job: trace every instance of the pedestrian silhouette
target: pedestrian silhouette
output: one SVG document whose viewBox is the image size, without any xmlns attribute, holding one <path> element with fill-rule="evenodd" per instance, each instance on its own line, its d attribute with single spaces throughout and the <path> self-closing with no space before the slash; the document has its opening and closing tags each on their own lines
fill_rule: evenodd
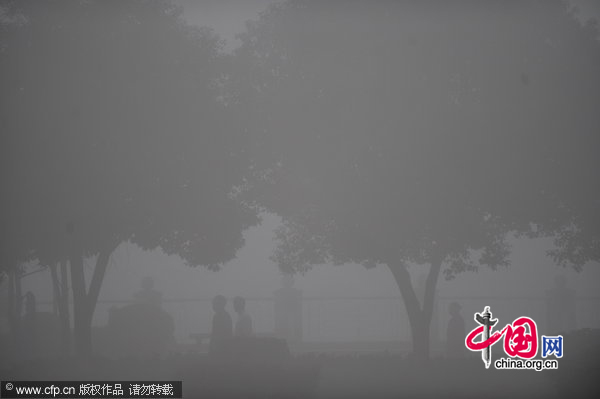
<svg viewBox="0 0 600 399">
<path fill-rule="evenodd" d="M 18 330 L 19 332 L 17 337 L 18 347 L 21 352 L 21 355 L 26 358 L 34 358 L 37 351 L 36 318 L 36 299 L 33 293 L 29 291 L 22 297 L 24 300 L 24 304 L 23 313 L 18 326 Z"/>
<path fill-rule="evenodd" d="M 283 275 L 282 282 L 283 287 L 274 292 L 275 333 L 278 338 L 282 338 L 289 342 L 300 342 L 302 339 L 302 292 L 293 286 L 294 282 L 293 276 L 289 275 Z"/>
<path fill-rule="evenodd" d="M 210 339 L 209 353 L 213 356 L 221 357 L 225 355 L 233 334 L 232 327 L 232 321 L 231 317 L 225 308 L 227 301 L 225 297 L 221 295 L 216 295 L 213 300 L 212 303 L 214 314 L 212 322 L 212 327 Z"/>
<path fill-rule="evenodd" d="M 238 296 L 234 298 L 233 304 L 234 310 L 237 314 L 237 319 L 235 324 L 234 333 L 235 337 L 248 337 L 253 336 L 253 331 L 252 322 L 251 318 L 245 309 L 246 302 L 244 298 Z"/>
<path fill-rule="evenodd" d="M 146 277 L 142 279 L 141 286 L 141 290 L 134 294 L 134 298 L 137 303 L 139 303 L 156 306 L 162 306 L 162 294 L 154 288 L 154 281 L 152 277 Z"/>
<path fill-rule="evenodd" d="M 449 305 L 450 319 L 448 323 L 446 334 L 446 353 L 448 358 L 460 358 L 464 356 L 465 342 L 466 335 L 465 322 L 461 314 L 460 313 L 461 307 L 458 303 L 454 302 Z"/>
<path fill-rule="evenodd" d="M 25 296 L 25 312 L 24 316 L 27 317 L 35 317 L 36 311 L 36 299 L 34 294 L 30 291 L 28 291 Z"/>
<path fill-rule="evenodd" d="M 576 320 L 575 291 L 567 287 L 567 281 L 565 275 L 559 275 L 555 277 L 553 288 L 546 291 L 546 297 L 548 333 L 554 334 L 565 333 L 576 329 Z"/>
</svg>

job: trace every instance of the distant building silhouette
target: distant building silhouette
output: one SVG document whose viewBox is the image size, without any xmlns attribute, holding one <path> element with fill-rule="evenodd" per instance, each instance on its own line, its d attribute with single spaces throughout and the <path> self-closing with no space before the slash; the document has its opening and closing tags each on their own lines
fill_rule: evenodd
<svg viewBox="0 0 600 399">
<path fill-rule="evenodd" d="M 232 321 L 231 317 L 225 308 L 227 301 L 225 297 L 221 295 L 216 295 L 213 300 L 212 303 L 214 314 L 212 322 L 209 351 L 212 356 L 222 356 L 226 354 L 233 335 L 232 325 Z"/>
<path fill-rule="evenodd" d="M 162 306 L 162 293 L 154 289 L 154 281 L 152 277 L 146 277 L 142 279 L 141 286 L 141 290 L 134 294 L 134 298 L 137 303 L 152 305 L 157 306 Z"/>
<path fill-rule="evenodd" d="M 293 276 L 289 275 L 283 275 L 282 282 L 283 287 L 274 292 L 274 310 L 275 334 L 278 338 L 282 338 L 289 342 L 300 342 L 302 339 L 302 292 L 293 286 L 294 282 Z"/>
<path fill-rule="evenodd" d="M 233 304 L 234 310 L 237 314 L 237 319 L 235 324 L 234 333 L 235 337 L 249 337 L 253 336 L 252 319 L 246 311 L 245 306 L 246 302 L 244 298 L 238 296 L 234 298 Z"/>
<path fill-rule="evenodd" d="M 553 288 L 546 291 L 547 323 L 547 334 L 554 334 L 565 333 L 576 329 L 576 308 L 575 304 L 576 295 L 574 290 L 567 287 L 567 281 L 565 275 L 557 275 L 555 279 Z"/>
<path fill-rule="evenodd" d="M 461 307 L 458 303 L 454 302 L 449 305 L 450 320 L 449 320 L 446 332 L 446 355 L 450 358 L 460 358 L 465 356 L 465 342 L 466 334 L 465 321 L 460 313 Z"/>
<path fill-rule="evenodd" d="M 162 308 L 162 294 L 154 288 L 154 281 L 152 277 L 144 277 L 141 282 L 141 289 L 134 294 L 134 303 L 120 307 L 112 307 L 109 311 L 108 323 L 105 330 L 101 333 L 97 333 L 99 344 L 103 353 L 110 356 L 131 355 L 140 355 L 145 356 L 155 354 L 164 354 L 174 342 L 175 325 L 172 316 Z"/>
</svg>

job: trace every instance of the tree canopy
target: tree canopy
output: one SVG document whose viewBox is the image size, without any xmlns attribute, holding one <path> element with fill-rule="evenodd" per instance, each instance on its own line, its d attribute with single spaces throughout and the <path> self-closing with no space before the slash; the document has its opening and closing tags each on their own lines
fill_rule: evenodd
<svg viewBox="0 0 600 399">
<path fill-rule="evenodd" d="M 10 12 L 22 16 L 22 23 L 13 24 L 4 39 L 2 63 L 3 117 L 2 173 L 7 189 L 4 195 L 3 236 L 8 249 L 21 248 L 18 256 L 34 256 L 45 262 L 55 262 L 64 256 L 65 225 L 72 224 L 87 255 L 96 254 L 105 241 L 121 242 L 129 240 L 145 248 L 161 247 L 165 252 L 180 255 L 191 264 L 216 266 L 232 258 L 243 242 L 241 231 L 257 221 L 255 214 L 232 199 L 232 188 L 240 183 L 246 166 L 243 157 L 243 136 L 231 127 L 229 112 L 219 99 L 220 82 L 224 77 L 224 58 L 220 53 L 220 40 L 211 31 L 188 26 L 182 22 L 180 11 L 168 2 L 126 2 L 118 5 L 101 2 L 28 2 L 12 4 Z"/>
<path fill-rule="evenodd" d="M 596 24 L 581 26 L 564 2 L 526 2 L 508 5 L 500 2 L 377 2 L 312 2 L 299 0 L 272 6 L 257 23 L 250 23 L 237 56 L 247 72 L 241 79 L 235 95 L 253 98 L 254 154 L 263 164 L 254 175 L 254 199 L 285 219 L 275 257 L 288 271 L 302 271 L 323 261 L 387 264 L 395 275 L 413 325 L 425 323 L 430 319 L 434 288 L 443 263 L 448 279 L 463 270 L 473 270 L 483 264 L 494 268 L 508 263 L 507 233 L 555 237 L 554 259 L 561 264 L 580 268 L 587 262 L 600 259 L 599 185 L 595 182 L 600 163 L 597 155 L 600 118 L 597 108 L 600 101 L 600 49 Z M 404 265 L 409 264 L 431 264 L 424 304 L 418 304 Z"/>
<path fill-rule="evenodd" d="M 229 62 L 221 52 L 221 41 L 211 30 L 187 26 L 181 16 L 182 10 L 168 2 L 42 2 L 6 2 L 4 9 L 0 85 L 3 94 L 0 121 L 3 134 L 0 147 L 1 177 L 3 184 L 1 238 L 4 265 L 34 258 L 46 266 L 69 258 L 75 306 L 75 335 L 81 339 L 77 351 L 90 352 L 90 323 L 110 254 L 120 243 L 129 241 L 146 249 L 161 248 L 165 253 L 179 255 L 191 266 L 203 265 L 215 269 L 232 258 L 244 242 L 242 231 L 259 221 L 256 212 L 236 199 L 247 168 L 244 135 L 236 126 L 221 93 Z M 83 258 L 98 255 L 89 288 L 85 286 Z"/>
</svg>

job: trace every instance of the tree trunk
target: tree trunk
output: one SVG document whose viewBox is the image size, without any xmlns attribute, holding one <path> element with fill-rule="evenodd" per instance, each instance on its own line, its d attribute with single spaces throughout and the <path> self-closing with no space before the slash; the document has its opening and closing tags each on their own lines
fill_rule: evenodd
<svg viewBox="0 0 600 399">
<path fill-rule="evenodd" d="M 62 260 L 60 265 L 61 277 L 61 287 L 60 289 L 61 293 L 59 305 L 59 315 L 61 323 L 61 340 L 62 350 L 64 354 L 69 354 L 71 351 L 71 327 L 69 303 L 69 289 L 68 278 L 67 261 Z"/>
<path fill-rule="evenodd" d="M 115 242 L 101 250 L 98 256 L 90 285 L 89 292 L 86 292 L 85 278 L 83 267 L 83 256 L 80 248 L 75 244 L 71 261 L 71 282 L 73 294 L 74 308 L 74 327 L 75 351 L 78 356 L 85 358 L 91 357 L 92 353 L 92 323 L 93 315 L 106 269 L 110 256 L 119 243 Z"/>
<path fill-rule="evenodd" d="M 79 356 L 84 357 L 90 357 L 92 349 L 91 344 L 91 320 L 88 320 L 87 304 L 87 300 L 84 271 L 83 266 L 83 256 L 79 248 L 74 248 L 70 258 L 71 274 L 71 281 L 73 296 L 74 330 L 74 337 L 75 353 Z"/>
<path fill-rule="evenodd" d="M 100 251 L 96 263 L 93 276 L 90 285 L 88 295 L 88 309 L 90 320 L 92 319 L 95 309 L 106 270 L 111 255 L 118 245 L 113 243 Z"/>
<path fill-rule="evenodd" d="M 61 296 L 60 289 L 60 285 L 59 283 L 56 264 L 52 264 L 48 266 L 50 271 L 52 283 L 53 301 L 53 312 L 55 316 L 59 316 L 59 310 L 60 294 Z"/>
<path fill-rule="evenodd" d="M 423 317 L 425 325 L 424 330 L 426 333 L 427 340 L 429 345 L 432 336 L 430 332 L 435 301 L 435 296 L 436 288 L 443 260 L 443 257 L 437 257 L 432 259 L 430 269 L 426 279 L 423 303 Z"/>
<path fill-rule="evenodd" d="M 435 290 L 441 266 L 444 257 L 435 257 L 432 261 L 430 270 L 426 280 L 425 293 L 422 308 L 418 299 L 411 282 L 410 275 L 405 265 L 401 264 L 397 265 L 388 265 L 393 275 L 402 297 L 407 313 L 411 329 L 411 335 L 413 347 L 413 353 L 416 359 L 421 360 L 427 360 L 430 355 L 430 329 L 433 307 Z"/>
<path fill-rule="evenodd" d="M 411 321 L 411 332 L 413 340 L 413 351 L 414 355 L 417 360 L 425 360 L 429 359 L 430 355 L 430 321 L 427 321 L 422 311 L 417 320 Z"/>
<path fill-rule="evenodd" d="M 50 265 L 55 305 L 60 322 L 61 330 L 61 352 L 66 355 L 70 353 L 70 321 L 68 307 L 68 294 L 66 281 L 67 277 L 66 266 L 66 262 L 60 262 L 61 270 L 61 278 L 59 281 L 58 272 L 58 264 Z"/>
<path fill-rule="evenodd" d="M 22 304 L 23 302 L 21 280 L 21 273 L 20 266 L 16 265 L 8 272 L 8 320 L 13 351 L 13 355 L 18 356 L 23 349 L 22 324 Z"/>
<path fill-rule="evenodd" d="M 16 317 L 15 308 L 15 298 L 14 275 L 14 270 L 8 270 L 8 296 L 7 300 L 8 306 L 8 315 L 9 327 L 13 330 L 15 322 L 15 315 Z"/>
<path fill-rule="evenodd" d="M 422 320 L 422 313 L 419 301 L 412 285 L 409 272 L 404 264 L 398 265 L 388 265 L 393 275 L 402 297 L 407 313 L 411 329 L 411 336 L 413 347 L 413 353 L 417 359 L 427 359 L 429 356 L 428 344 L 425 344 L 425 340 L 428 343 L 428 337 L 424 335 L 424 324 Z"/>
<path fill-rule="evenodd" d="M 20 267 L 16 266 L 14 274 L 15 296 L 15 308 L 16 318 L 17 322 L 21 320 L 23 311 L 23 305 L 22 282 L 21 276 L 22 272 Z"/>
<path fill-rule="evenodd" d="M 8 296 L 7 300 L 8 304 L 8 320 L 10 332 L 10 336 L 12 343 L 11 347 L 15 350 L 19 344 L 19 322 L 20 318 L 16 310 L 16 291 L 15 293 L 16 266 L 12 269 L 8 271 Z"/>
</svg>

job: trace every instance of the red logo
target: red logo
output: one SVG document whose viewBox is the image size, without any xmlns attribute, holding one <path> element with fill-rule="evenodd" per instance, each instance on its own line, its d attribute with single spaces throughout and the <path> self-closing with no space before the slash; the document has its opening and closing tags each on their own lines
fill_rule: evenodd
<svg viewBox="0 0 600 399">
<path fill-rule="evenodd" d="M 487 369 L 491 361 L 491 347 L 504 335 L 504 349 L 507 355 L 511 357 L 519 357 L 523 359 L 531 359 L 536 356 L 538 347 L 537 328 L 535 321 L 528 317 L 523 316 L 516 319 L 512 324 L 508 324 L 500 331 L 496 331 L 490 336 L 492 328 L 496 323 L 498 319 L 492 319 L 489 307 L 485 307 L 484 312 L 475 314 L 475 319 L 480 325 L 469 333 L 465 341 L 467 348 L 472 351 L 482 351 L 482 357 Z M 480 341 L 474 341 L 480 335 L 483 335 Z"/>
</svg>

